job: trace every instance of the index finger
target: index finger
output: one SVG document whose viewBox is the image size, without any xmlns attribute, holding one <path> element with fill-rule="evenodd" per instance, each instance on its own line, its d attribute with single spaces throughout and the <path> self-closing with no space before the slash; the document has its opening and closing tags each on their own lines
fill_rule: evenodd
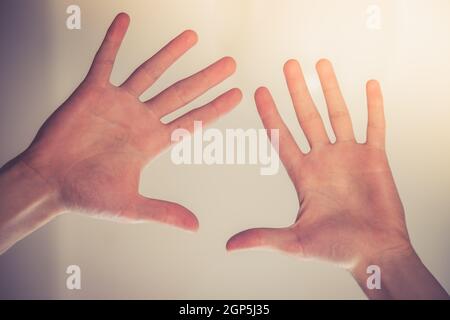
<svg viewBox="0 0 450 320">
<path fill-rule="evenodd" d="M 294 184 L 296 184 L 296 168 L 298 167 L 298 163 L 302 160 L 303 155 L 291 133 L 281 117 L 278 111 L 270 91 L 264 87 L 259 87 L 255 93 L 255 101 L 259 115 L 264 126 L 268 131 L 268 136 L 270 140 L 269 130 L 275 129 L 279 129 L 279 144 L 278 148 L 279 156 L 285 167 L 287 172 Z"/>
</svg>

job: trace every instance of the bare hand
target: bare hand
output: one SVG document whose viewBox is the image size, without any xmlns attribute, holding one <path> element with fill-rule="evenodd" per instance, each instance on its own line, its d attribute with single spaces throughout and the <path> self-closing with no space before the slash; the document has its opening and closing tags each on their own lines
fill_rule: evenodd
<svg viewBox="0 0 450 320">
<path fill-rule="evenodd" d="M 229 111 L 239 103 L 242 95 L 238 89 L 230 90 L 203 107 L 194 110 L 167 124 L 163 124 L 160 119 L 191 101 L 228 77 L 236 70 L 233 59 L 226 57 L 188 78 L 179 81 L 148 101 L 140 102 L 139 97 L 163 72 L 197 42 L 197 35 L 192 31 L 183 32 L 142 65 L 119 87 L 113 86 L 109 80 L 116 56 L 130 21 L 126 14 L 119 14 L 109 29 L 86 78 L 67 101 L 48 119 L 29 148 L 19 159 L 44 179 L 58 194 L 59 203 L 63 209 L 76 209 L 94 215 L 126 221 L 143 221 L 154 220 L 191 230 L 198 229 L 198 220 L 189 210 L 175 203 L 147 198 L 139 195 L 138 188 L 141 170 L 148 162 L 170 144 L 170 134 L 176 128 L 185 128 L 192 131 L 194 119 L 208 123 Z"/>
<path fill-rule="evenodd" d="M 409 250 L 410 246 L 405 224 L 403 207 L 396 189 L 384 148 L 385 130 L 382 95 L 379 84 L 372 80 L 367 83 L 368 124 L 367 129 L 367 142 L 363 144 L 357 143 L 354 136 L 350 117 L 330 62 L 326 60 L 318 61 L 317 69 L 327 104 L 329 117 L 336 137 L 336 143 L 330 142 L 321 118 L 311 98 L 298 62 L 291 60 L 286 63 L 284 72 L 298 119 L 311 147 L 311 151 L 307 154 L 302 153 L 280 116 L 268 90 L 264 88 L 258 89 L 255 96 L 258 111 L 265 127 L 280 130 L 280 157 L 297 191 L 299 202 L 299 209 L 296 221 L 291 226 L 284 228 L 260 228 L 244 231 L 232 237 L 227 244 L 228 250 L 232 250 L 262 246 L 276 249 L 305 258 L 315 258 L 330 261 L 336 264 L 350 269 L 370 257 L 390 252 Z"/>
</svg>

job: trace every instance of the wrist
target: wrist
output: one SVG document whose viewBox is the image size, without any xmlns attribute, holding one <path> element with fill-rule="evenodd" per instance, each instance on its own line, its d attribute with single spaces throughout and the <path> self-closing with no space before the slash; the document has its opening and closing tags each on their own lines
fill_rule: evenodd
<svg viewBox="0 0 450 320">
<path fill-rule="evenodd" d="M 395 277 L 402 272 L 402 268 L 414 261 L 420 261 L 416 253 L 409 240 L 410 239 L 402 239 L 400 240 L 392 241 L 390 245 L 383 248 L 375 248 L 362 253 L 350 270 L 349 270 L 353 277 L 368 296 L 370 298 L 374 298 L 387 299 L 391 297 L 386 285 L 395 282 Z M 369 288 L 368 281 L 373 274 L 378 273 L 380 288 L 374 289 Z"/>
<path fill-rule="evenodd" d="M 16 242 L 64 211 L 64 207 L 60 199 L 57 187 L 48 182 L 41 176 L 18 157 L 0 169 L 0 253 L 4 251 Z"/>
<path fill-rule="evenodd" d="M 373 265 L 384 266 L 388 266 L 395 265 L 398 261 L 408 257 L 416 256 L 414 249 L 408 239 L 400 242 L 396 242 L 395 245 L 390 246 L 382 249 L 376 250 L 377 249 L 372 250 L 362 253 L 350 270 L 350 271 L 354 277 L 359 277 L 362 273 L 363 277 L 367 277 L 366 271 L 368 266 Z"/>
<path fill-rule="evenodd" d="M 352 275 L 366 295 L 371 299 L 448 299 L 448 295 L 445 290 L 433 276 L 422 262 L 409 241 L 386 250 L 380 251 L 376 254 L 366 255 L 360 259 L 350 271 Z M 373 278 L 376 271 L 377 273 L 379 287 L 375 288 Z"/>
</svg>

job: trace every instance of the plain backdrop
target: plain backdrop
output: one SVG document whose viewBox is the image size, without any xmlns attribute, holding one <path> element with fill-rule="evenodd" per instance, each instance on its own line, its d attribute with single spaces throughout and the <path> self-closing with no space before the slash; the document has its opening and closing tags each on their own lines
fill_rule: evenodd
<svg viewBox="0 0 450 320">
<path fill-rule="evenodd" d="M 131 26 L 118 56 L 112 78 L 112 83 L 119 84 L 137 66 L 172 38 L 185 29 L 196 29 L 200 39 L 198 45 L 177 63 L 144 96 L 148 98 L 171 84 L 225 55 L 232 55 L 238 63 L 238 71 L 233 77 L 184 108 L 182 112 L 201 105 L 232 86 L 240 86 L 245 96 L 241 104 L 230 114 L 212 125 L 222 130 L 229 128 L 262 128 L 253 101 L 253 91 L 264 84 L 271 89 L 285 120 L 291 128 L 302 148 L 307 151 L 306 141 L 297 124 L 282 73 L 282 65 L 288 58 L 298 58 L 303 66 L 311 92 L 322 114 L 327 111 L 313 66 L 319 58 L 326 57 L 333 61 L 351 113 L 358 141 L 364 141 L 366 124 L 365 81 L 371 78 L 380 79 L 384 90 L 388 131 L 388 154 L 406 211 L 407 222 L 413 244 L 424 262 L 449 292 L 450 288 L 450 199 L 450 44 L 450 4 L 449 0 L 415 1 L 411 0 L 281 1 L 246 0 L 134 1 L 103 0 L 51 1 L 2 0 L 0 12 L 0 164 L 5 163 L 26 148 L 42 123 L 70 94 L 84 77 L 108 26 L 117 12 L 126 11 L 132 18 Z M 298 208 L 296 194 L 283 168 L 275 176 L 261 176 L 257 165 L 173 165 L 168 151 L 153 161 L 142 173 L 140 192 L 147 196 L 174 201 L 186 206 L 198 215 L 201 227 L 196 235 L 158 224 L 126 225 L 92 219 L 75 213 L 61 216 L 16 245 L 0 257 L 0 298 L 156 298 L 195 299 L 199 298 L 310 299 L 362 299 L 364 295 L 348 273 L 326 263 L 301 260 L 274 252 L 252 251 L 229 254 L 225 251 L 226 240 L 237 231 L 256 226 L 286 226 L 293 222 Z M 82 291 L 66 290 L 66 267 L 72 264 L 80 265 L 82 272 Z M 82 30 L 68 30 L 65 25 L 67 5 L 77 4 L 81 7 Z M 369 5 L 377 5 L 380 10 L 380 29 L 367 28 Z"/>
</svg>

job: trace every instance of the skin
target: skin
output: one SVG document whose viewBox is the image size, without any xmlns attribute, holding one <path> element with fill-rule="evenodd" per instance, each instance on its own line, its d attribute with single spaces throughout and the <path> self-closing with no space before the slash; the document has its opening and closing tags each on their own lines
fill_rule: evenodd
<svg viewBox="0 0 450 320">
<path fill-rule="evenodd" d="M 297 191 L 299 206 L 296 220 L 291 226 L 283 228 L 255 228 L 238 233 L 228 240 L 227 247 L 229 251 L 258 247 L 267 247 L 305 259 L 317 259 L 331 262 L 350 271 L 367 295 L 372 298 L 449 298 L 445 291 L 428 271 L 415 253 L 410 242 L 405 222 L 404 211 L 388 162 L 385 150 L 385 123 L 381 90 L 377 81 L 371 80 L 366 84 L 368 114 L 367 141 L 362 144 L 356 142 L 350 117 L 331 64 L 328 60 L 320 60 L 316 66 L 327 105 L 329 118 L 336 138 L 335 144 L 330 142 L 323 123 L 309 92 L 299 62 L 291 60 L 284 65 L 284 73 L 299 123 L 312 149 L 307 155 L 301 151 L 280 116 L 268 89 L 261 87 L 255 92 L 255 100 L 260 117 L 266 129 L 279 129 L 279 155 Z M 372 264 L 380 266 L 382 273 L 382 289 L 373 291 L 366 287 L 366 267 Z"/>
<path fill-rule="evenodd" d="M 235 62 L 226 56 L 198 73 L 176 83 L 148 101 L 142 102 L 138 98 L 172 64 L 197 42 L 197 35 L 192 31 L 185 31 L 143 64 L 118 88 L 109 81 L 115 58 L 129 23 L 128 15 L 119 14 L 112 24 L 86 78 L 70 97 L 42 126 L 29 148 L 0 169 L 0 253 L 58 215 L 76 209 L 92 216 L 128 222 L 157 221 L 189 230 L 197 230 L 198 222 L 193 213 L 178 204 L 144 197 L 137 192 L 142 168 L 171 143 L 170 135 L 175 128 L 184 128 L 192 132 L 194 121 L 211 122 L 235 107 L 243 97 L 238 89 L 227 91 L 205 106 L 196 109 L 166 124 L 161 122 L 161 118 L 185 105 L 231 75 L 235 69 Z M 244 231 L 231 238 L 227 244 L 229 250 L 262 246 L 274 248 L 300 257 L 326 260 L 348 269 L 370 298 L 448 298 L 447 294 L 415 254 L 408 236 L 404 218 L 404 211 L 393 180 L 384 148 L 385 129 L 381 91 L 376 80 L 367 83 L 369 117 L 366 144 L 356 144 L 350 118 L 330 63 L 323 59 L 317 66 L 337 143 L 331 144 L 306 86 L 299 64 L 290 60 L 285 66 L 285 74 L 298 119 L 311 147 L 311 152 L 303 155 L 280 117 L 268 90 L 260 87 L 255 96 L 259 113 L 266 128 L 280 130 L 280 156 L 297 190 L 300 208 L 295 223 L 286 229 L 261 228 Z M 373 263 L 382 268 L 382 290 L 370 291 L 366 286 L 366 267 Z"/>
<path fill-rule="evenodd" d="M 228 112 L 241 101 L 241 92 L 237 89 L 231 89 L 204 106 L 196 109 L 166 124 L 161 122 L 161 118 L 183 106 L 232 75 L 236 67 L 234 60 L 228 57 L 223 58 L 197 73 L 176 83 L 149 100 L 141 103 L 139 96 L 153 84 L 163 72 L 197 42 L 197 35 L 191 30 L 183 32 L 133 72 L 123 84 L 117 87 L 112 85 L 109 80 L 116 56 L 129 24 L 129 17 L 122 13 L 117 16 L 110 27 L 86 78 L 68 99 L 44 124 L 28 149 L 0 170 L 0 252 L 4 251 L 16 242 L 57 215 L 74 209 L 82 211 L 89 215 L 128 222 L 157 221 L 189 230 L 197 230 L 198 221 L 192 212 L 180 205 L 165 201 L 146 198 L 138 193 L 140 172 L 151 160 L 171 144 L 171 132 L 177 128 L 183 128 L 192 132 L 194 120 L 207 124 Z"/>
</svg>

